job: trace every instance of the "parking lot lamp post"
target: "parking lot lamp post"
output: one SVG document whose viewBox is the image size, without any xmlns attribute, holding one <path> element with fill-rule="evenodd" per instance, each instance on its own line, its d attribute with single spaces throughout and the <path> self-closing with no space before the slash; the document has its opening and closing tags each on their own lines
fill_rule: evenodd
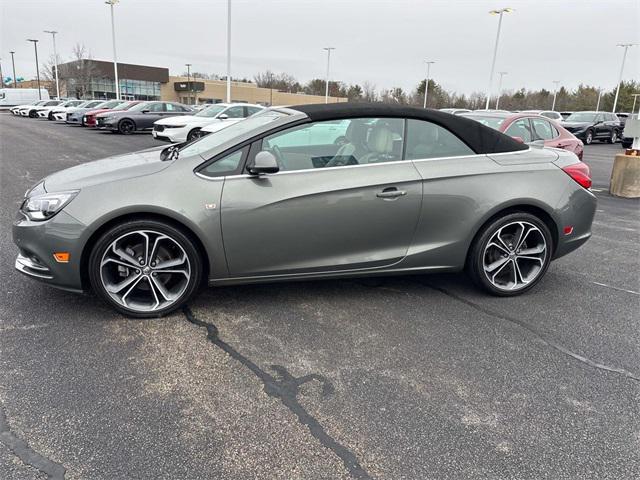
<svg viewBox="0 0 640 480">
<path fill-rule="evenodd" d="M 54 58 L 55 74 L 57 99 L 60 100 L 60 95 L 59 82 L 58 73 L 57 54 L 55 36 L 58 32 L 56 31 L 44 31 L 44 33 L 48 33 L 52 35 L 53 42 Z"/>
<path fill-rule="evenodd" d="M 602 90 L 600 87 L 598 90 L 598 95 L 596 108 L 596 112 L 599 111 L 599 108 L 602 95 Z"/>
<path fill-rule="evenodd" d="M 36 39 L 27 39 L 27 41 L 29 41 L 33 43 L 34 44 L 35 56 L 36 67 L 37 81 L 39 100 L 42 100 L 41 91 L 39 72 L 38 58 L 37 45 L 38 40 Z"/>
<path fill-rule="evenodd" d="M 189 99 L 188 104 L 191 104 L 191 96 L 192 92 L 190 80 L 190 68 L 192 64 L 188 63 L 184 65 L 187 67 L 187 75 L 188 81 L 187 83 L 188 87 Z"/>
<path fill-rule="evenodd" d="M 327 67 L 326 72 L 325 93 L 325 104 L 329 103 L 328 102 L 329 92 L 330 65 L 331 50 L 335 50 L 335 47 L 324 47 L 323 49 L 327 51 Z"/>
<path fill-rule="evenodd" d="M 553 82 L 555 86 L 554 93 L 551 110 L 554 111 L 555 111 L 556 100 L 557 96 L 558 86 L 560 82 L 559 80 L 554 80 Z"/>
<path fill-rule="evenodd" d="M 120 100 L 120 91 L 118 73 L 117 59 L 116 44 L 115 29 L 114 14 L 114 7 L 120 0 L 106 0 L 104 3 L 110 5 L 112 38 L 113 56 L 114 70 L 116 99 Z"/>
<path fill-rule="evenodd" d="M 501 98 L 502 86 L 503 76 L 507 74 L 509 72 L 502 71 L 504 72 L 498 72 L 499 76 L 500 74 L 499 80 L 495 108 L 497 111 L 499 107 L 500 96 Z"/>
<path fill-rule="evenodd" d="M 9 53 L 11 54 L 12 60 L 13 78 L 14 88 L 17 88 L 17 83 L 15 69 L 15 64 L 14 57 L 15 51 L 10 51 Z"/>
<path fill-rule="evenodd" d="M 492 85 L 499 42 L 501 30 L 502 21 L 504 13 L 509 13 L 514 10 L 510 8 L 503 8 L 501 9 L 488 12 L 493 15 L 499 15 L 499 19 L 497 32 L 493 55 L 493 58 L 491 68 L 485 109 L 489 109 L 490 100 L 492 91 Z"/>
<path fill-rule="evenodd" d="M 620 72 L 615 96 L 613 106 L 612 113 L 615 113 L 616 108 L 619 95 L 620 88 L 622 80 L 624 68 L 627 52 L 629 47 L 639 45 L 637 44 L 629 43 L 627 44 L 618 44 L 617 46 L 625 48 L 624 50 Z"/>
<path fill-rule="evenodd" d="M 227 3 L 227 57 L 227 68 L 226 91 L 226 102 L 229 103 L 231 102 L 231 57 L 230 59 L 231 51 L 231 0 L 228 0 Z"/>
<path fill-rule="evenodd" d="M 425 59 L 425 63 L 427 66 L 427 70 L 425 82 L 425 88 L 424 99 L 423 108 L 427 109 L 428 88 L 430 77 L 430 69 L 431 65 L 435 63 L 435 61 L 426 61 Z"/>
<path fill-rule="evenodd" d="M 634 99 L 632 108 L 630 113 L 634 115 L 636 102 L 637 101 L 637 97 L 640 96 L 640 93 L 634 93 L 636 94 L 632 94 L 632 95 Z"/>
</svg>

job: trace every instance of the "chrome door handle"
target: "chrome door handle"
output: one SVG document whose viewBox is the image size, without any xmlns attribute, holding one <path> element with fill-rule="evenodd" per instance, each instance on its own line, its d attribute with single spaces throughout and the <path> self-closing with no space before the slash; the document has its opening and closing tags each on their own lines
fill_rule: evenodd
<svg viewBox="0 0 640 480">
<path fill-rule="evenodd" d="M 392 189 L 386 189 L 382 191 L 377 193 L 376 195 L 378 198 L 389 199 L 397 198 L 403 196 L 404 196 L 408 193 L 406 191 L 398 190 L 394 188 Z"/>
</svg>

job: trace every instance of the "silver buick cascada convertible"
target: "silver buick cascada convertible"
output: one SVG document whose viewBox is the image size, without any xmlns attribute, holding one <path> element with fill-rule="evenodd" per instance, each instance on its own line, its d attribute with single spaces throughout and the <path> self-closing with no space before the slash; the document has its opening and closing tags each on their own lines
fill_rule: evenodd
<svg viewBox="0 0 640 480">
<path fill-rule="evenodd" d="M 191 143 L 108 158 L 67 169 L 47 177 L 27 193 L 13 227 L 13 238 L 19 249 L 15 267 L 26 275 L 64 289 L 76 291 L 91 289 L 121 313 L 136 317 L 162 316 L 187 303 L 203 281 L 213 286 L 256 282 L 436 272 L 466 271 L 480 287 L 497 296 L 522 294 L 541 280 L 551 261 L 574 250 L 588 240 L 596 206 L 588 167 L 567 151 L 528 146 L 472 120 L 437 111 L 375 104 L 337 104 L 273 108 Z"/>
</svg>

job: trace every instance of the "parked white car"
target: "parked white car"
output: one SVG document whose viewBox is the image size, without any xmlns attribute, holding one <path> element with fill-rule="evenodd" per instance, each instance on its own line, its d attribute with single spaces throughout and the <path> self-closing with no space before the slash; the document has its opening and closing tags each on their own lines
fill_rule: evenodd
<svg viewBox="0 0 640 480">
<path fill-rule="evenodd" d="M 18 105 L 13 107 L 9 109 L 12 114 L 18 116 L 20 116 L 20 110 L 23 109 L 31 107 L 40 106 L 47 102 L 47 100 L 42 100 L 40 101 L 35 101 L 30 103 Z"/>
<path fill-rule="evenodd" d="M 153 137 L 159 140 L 175 143 L 181 143 L 187 141 L 191 141 L 198 137 L 199 133 L 202 128 L 212 124 L 234 123 L 263 110 L 265 107 L 259 105 L 236 103 L 232 104 L 220 103 L 209 106 L 194 115 L 177 116 L 161 119 L 154 122 L 153 132 L 152 130 Z"/>
<path fill-rule="evenodd" d="M 37 105 L 28 105 L 18 109 L 18 115 L 23 116 L 27 116 L 31 118 L 37 118 L 37 111 L 39 107 L 56 106 L 62 103 L 61 101 L 57 100 L 49 100 L 44 102 Z"/>
<path fill-rule="evenodd" d="M 36 111 L 38 118 L 46 118 L 50 120 L 54 120 L 54 112 L 60 112 L 65 111 L 66 108 L 76 107 L 83 103 L 83 100 L 69 100 L 55 106 L 39 107 Z"/>
</svg>

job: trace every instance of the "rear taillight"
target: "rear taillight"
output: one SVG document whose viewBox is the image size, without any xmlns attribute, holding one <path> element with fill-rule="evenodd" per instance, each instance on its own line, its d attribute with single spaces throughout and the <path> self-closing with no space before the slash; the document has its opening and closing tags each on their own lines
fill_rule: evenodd
<svg viewBox="0 0 640 480">
<path fill-rule="evenodd" d="M 572 164 L 561 168 L 566 173 L 575 181 L 583 187 L 589 189 L 592 185 L 592 181 L 590 175 L 590 171 L 589 166 L 582 162 Z"/>
</svg>

